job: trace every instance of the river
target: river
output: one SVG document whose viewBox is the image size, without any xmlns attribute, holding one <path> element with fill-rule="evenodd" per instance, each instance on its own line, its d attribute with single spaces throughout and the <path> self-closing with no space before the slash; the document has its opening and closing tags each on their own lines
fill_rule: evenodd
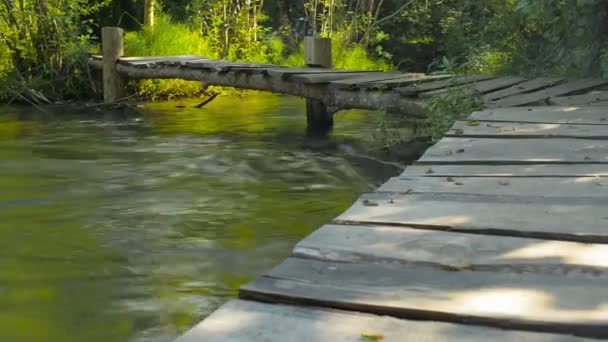
<svg viewBox="0 0 608 342">
<path fill-rule="evenodd" d="M 356 111 L 337 114 L 334 133 L 327 142 L 305 139 L 304 101 L 292 97 L 258 94 L 251 96 L 223 96 L 201 109 L 192 108 L 197 101 L 173 101 L 152 104 L 137 115 L 92 108 L 45 113 L 33 108 L 1 107 L 0 117 L 0 341 L 170 341 L 236 295 L 237 288 L 279 263 L 299 240 L 349 207 L 361 192 L 368 191 L 399 172 L 397 168 L 352 154 L 369 144 L 375 125 L 375 113 Z"/>
</svg>

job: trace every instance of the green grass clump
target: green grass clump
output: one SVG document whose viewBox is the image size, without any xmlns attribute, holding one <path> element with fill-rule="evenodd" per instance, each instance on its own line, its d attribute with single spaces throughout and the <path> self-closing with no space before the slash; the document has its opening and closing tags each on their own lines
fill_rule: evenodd
<svg viewBox="0 0 608 342">
<path fill-rule="evenodd" d="M 160 14 L 154 27 L 144 26 L 139 32 L 128 32 L 125 38 L 126 56 L 159 56 L 191 54 L 216 59 L 221 58 L 232 61 L 267 63 L 296 67 L 305 65 L 304 59 L 303 44 L 301 44 L 296 52 L 288 53 L 285 44 L 280 38 L 266 30 L 261 30 L 258 40 L 254 41 L 250 39 L 236 40 L 226 49 L 219 43 L 213 32 L 203 33 L 187 24 L 174 22 L 168 15 Z M 338 32 L 332 36 L 332 51 L 334 68 L 341 69 L 364 70 L 391 70 L 391 65 L 382 58 L 373 58 L 363 46 L 356 44 L 347 44 L 345 36 Z M 202 92 L 202 84 L 198 82 L 179 80 L 142 80 L 130 82 L 138 95 L 152 100 L 177 97 L 196 96 Z"/>
<path fill-rule="evenodd" d="M 147 26 L 143 27 L 141 31 L 127 33 L 125 37 L 125 55 L 130 56 L 161 56 L 189 54 L 203 56 L 209 58 L 218 58 L 217 54 L 212 47 L 208 45 L 202 35 L 185 24 L 175 23 L 167 15 L 160 15 L 153 27 Z M 131 82 L 138 95 L 151 99 L 168 98 L 199 95 L 202 90 L 202 84 L 198 82 L 181 80 L 142 80 Z"/>
</svg>

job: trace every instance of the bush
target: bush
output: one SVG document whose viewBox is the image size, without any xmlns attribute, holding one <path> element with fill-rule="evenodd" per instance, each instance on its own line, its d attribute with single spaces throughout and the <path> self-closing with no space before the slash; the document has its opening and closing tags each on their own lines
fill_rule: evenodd
<svg viewBox="0 0 608 342">
<path fill-rule="evenodd" d="M 0 78 L 0 101 L 17 100 L 31 102 L 45 102 L 71 98 L 90 97 L 93 89 L 86 62 L 89 53 L 92 49 L 92 37 L 91 21 L 84 19 L 109 2 L 106 1 L 84 1 L 80 0 L 50 1 L 33 0 L 20 2 L 0 1 Z"/>
<path fill-rule="evenodd" d="M 474 111 L 482 108 L 482 102 L 479 95 L 477 95 L 472 87 L 463 86 L 450 88 L 443 94 L 435 96 L 425 102 L 425 109 L 428 115 L 426 127 L 427 134 L 431 136 L 433 141 L 437 141 L 442 138 L 456 120 L 462 119 Z"/>
</svg>

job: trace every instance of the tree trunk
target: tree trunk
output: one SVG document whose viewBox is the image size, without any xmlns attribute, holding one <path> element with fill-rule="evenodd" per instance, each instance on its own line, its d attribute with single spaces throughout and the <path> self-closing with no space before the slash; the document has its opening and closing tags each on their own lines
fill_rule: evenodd
<svg viewBox="0 0 608 342">
<path fill-rule="evenodd" d="M 145 0 L 144 11 L 144 25 L 149 26 L 153 26 L 154 24 L 154 12 L 156 0 Z"/>
</svg>

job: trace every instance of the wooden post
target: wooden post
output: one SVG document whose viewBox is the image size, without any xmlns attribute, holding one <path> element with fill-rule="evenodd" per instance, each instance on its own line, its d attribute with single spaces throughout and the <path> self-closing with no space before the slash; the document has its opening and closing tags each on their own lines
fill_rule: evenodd
<svg viewBox="0 0 608 342">
<path fill-rule="evenodd" d="M 116 27 L 102 27 L 102 44 L 103 66 L 103 90 L 104 102 L 109 103 L 125 97 L 125 78 L 117 72 L 116 65 L 118 60 L 123 54 L 123 36 L 124 32 L 122 28 Z"/>
<path fill-rule="evenodd" d="M 319 100 L 307 99 L 306 102 L 307 126 L 307 131 L 309 135 L 324 136 L 332 130 L 333 126 L 333 113 L 329 113 L 326 104 Z M 304 38 L 305 61 L 308 67 L 313 67 L 332 68 L 331 38 L 312 37 L 308 36 Z"/>
<path fill-rule="evenodd" d="M 326 38 L 306 36 L 304 39 L 305 63 L 310 67 L 332 68 L 331 38 Z"/>
</svg>

